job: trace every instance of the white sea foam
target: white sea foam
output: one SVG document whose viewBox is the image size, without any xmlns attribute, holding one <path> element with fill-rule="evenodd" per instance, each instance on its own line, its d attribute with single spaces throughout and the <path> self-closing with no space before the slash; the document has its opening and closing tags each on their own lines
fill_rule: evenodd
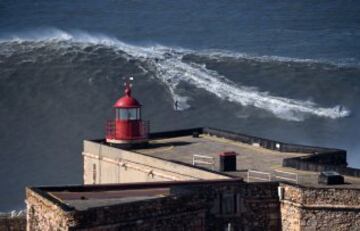
<svg viewBox="0 0 360 231">
<path fill-rule="evenodd" d="M 0 42 L 15 42 L 19 43 L 32 41 L 38 43 L 70 42 L 82 46 L 97 45 L 101 45 L 112 48 L 116 51 L 125 52 L 127 56 L 147 62 L 147 68 L 151 69 L 157 79 L 167 86 L 174 101 L 178 101 L 178 109 L 183 110 L 189 108 L 188 97 L 178 93 L 179 87 L 179 83 L 183 81 L 196 87 L 205 90 L 221 99 L 240 104 L 244 106 L 251 106 L 268 111 L 280 118 L 288 120 L 300 121 L 304 119 L 306 115 L 312 115 L 334 119 L 344 117 L 349 115 L 350 111 L 341 106 L 327 107 L 322 107 L 310 101 L 304 101 L 275 96 L 267 92 L 260 91 L 253 87 L 247 87 L 239 85 L 227 79 L 215 71 L 207 69 L 204 65 L 184 62 L 182 58 L 187 54 L 203 55 L 209 57 L 227 57 L 250 58 L 243 54 L 220 51 L 194 51 L 177 48 L 171 48 L 159 45 L 143 46 L 136 46 L 125 43 L 115 38 L 99 34 L 92 34 L 81 32 L 68 32 L 57 30 L 50 30 L 43 34 L 39 33 L 29 36 L 14 36 L 6 39 L 0 40 Z M 262 60 L 270 58 L 270 55 L 256 58 L 255 59 Z M 275 59 L 282 61 L 290 61 L 281 57 Z M 309 62 L 313 60 L 301 60 L 304 62 Z M 293 61 L 300 61 L 289 59 Z"/>
<path fill-rule="evenodd" d="M 21 209 L 23 210 L 13 210 L 9 212 L 0 212 L 0 218 L 3 217 L 12 217 L 10 218 L 25 216 L 26 214 L 26 209 Z"/>
<path fill-rule="evenodd" d="M 336 67 L 353 67 L 360 68 L 360 62 L 354 59 L 344 59 L 336 61 L 324 59 L 297 58 L 277 56 L 271 55 L 273 56 L 265 55 L 254 55 L 246 53 L 237 52 L 222 50 L 204 50 L 199 52 L 198 50 L 197 55 L 206 57 L 214 59 L 224 59 L 222 58 L 240 59 L 253 60 L 259 62 L 270 62 L 289 63 L 293 63 L 316 64 L 324 64 Z"/>
</svg>

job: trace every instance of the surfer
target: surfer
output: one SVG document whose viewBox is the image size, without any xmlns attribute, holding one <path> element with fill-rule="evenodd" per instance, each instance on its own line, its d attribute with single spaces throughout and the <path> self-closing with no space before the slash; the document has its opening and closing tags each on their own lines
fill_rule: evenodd
<svg viewBox="0 0 360 231">
<path fill-rule="evenodd" d="M 175 111 L 179 110 L 178 109 L 178 101 L 176 99 L 174 105 Z"/>
<path fill-rule="evenodd" d="M 343 111 L 343 106 L 341 104 L 338 109 L 339 113 L 341 114 Z"/>
</svg>

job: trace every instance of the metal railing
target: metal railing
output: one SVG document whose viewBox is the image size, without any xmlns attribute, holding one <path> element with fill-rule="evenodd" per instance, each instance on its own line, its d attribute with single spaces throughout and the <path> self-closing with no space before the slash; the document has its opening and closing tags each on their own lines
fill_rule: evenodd
<svg viewBox="0 0 360 231">
<path fill-rule="evenodd" d="M 275 178 L 277 179 L 299 183 L 299 175 L 296 173 L 290 172 L 279 170 L 275 170 Z"/>
<path fill-rule="evenodd" d="M 114 120 L 109 120 L 111 121 L 107 121 L 105 130 L 106 132 L 106 138 L 113 139 L 127 140 L 134 139 L 148 139 L 150 127 L 150 125 L 149 121 L 137 121 L 136 123 L 136 127 L 129 123 L 124 126 L 120 129 L 116 129 L 116 121 Z"/>
<path fill-rule="evenodd" d="M 271 173 L 265 172 L 254 170 L 249 169 L 247 173 L 247 182 L 259 181 L 263 181 L 270 182 L 271 180 Z"/>
<path fill-rule="evenodd" d="M 203 155 L 199 155 L 195 154 L 193 156 L 193 166 L 209 165 L 212 166 L 212 169 L 215 169 L 215 158 L 210 156 Z"/>
<path fill-rule="evenodd" d="M 296 183 L 299 183 L 299 174 L 291 172 L 279 170 L 275 169 L 273 173 L 260 171 L 256 170 L 249 169 L 247 172 L 247 181 L 249 182 L 264 181 L 262 182 L 269 181 L 274 181 L 279 180 L 288 181 Z"/>
</svg>

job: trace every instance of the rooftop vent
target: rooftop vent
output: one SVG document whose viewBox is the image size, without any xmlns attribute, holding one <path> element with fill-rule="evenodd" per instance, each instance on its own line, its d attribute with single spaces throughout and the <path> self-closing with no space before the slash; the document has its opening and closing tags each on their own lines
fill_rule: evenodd
<svg viewBox="0 0 360 231">
<path fill-rule="evenodd" d="M 321 184 L 329 185 L 344 184 L 344 177 L 337 172 L 333 171 L 325 171 L 321 172 L 318 179 L 318 183 Z"/>
<path fill-rule="evenodd" d="M 220 162 L 220 171 L 226 172 L 227 171 L 236 171 L 236 158 L 237 154 L 238 153 L 230 151 L 232 152 L 223 152 L 219 154 Z"/>
<path fill-rule="evenodd" d="M 193 138 L 199 138 L 199 132 L 193 132 L 192 135 Z"/>
</svg>

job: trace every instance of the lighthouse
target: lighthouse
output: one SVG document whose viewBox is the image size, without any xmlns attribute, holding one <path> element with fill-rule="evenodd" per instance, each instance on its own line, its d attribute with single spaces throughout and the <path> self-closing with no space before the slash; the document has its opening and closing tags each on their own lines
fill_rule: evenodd
<svg viewBox="0 0 360 231">
<path fill-rule="evenodd" d="M 115 102 L 114 106 L 115 119 L 108 121 L 106 125 L 106 142 L 114 144 L 126 144 L 130 146 L 134 144 L 143 144 L 147 143 L 149 130 L 149 121 L 142 121 L 141 116 L 141 105 L 131 94 L 131 85 L 127 80 L 125 87 L 124 95 Z"/>
</svg>

